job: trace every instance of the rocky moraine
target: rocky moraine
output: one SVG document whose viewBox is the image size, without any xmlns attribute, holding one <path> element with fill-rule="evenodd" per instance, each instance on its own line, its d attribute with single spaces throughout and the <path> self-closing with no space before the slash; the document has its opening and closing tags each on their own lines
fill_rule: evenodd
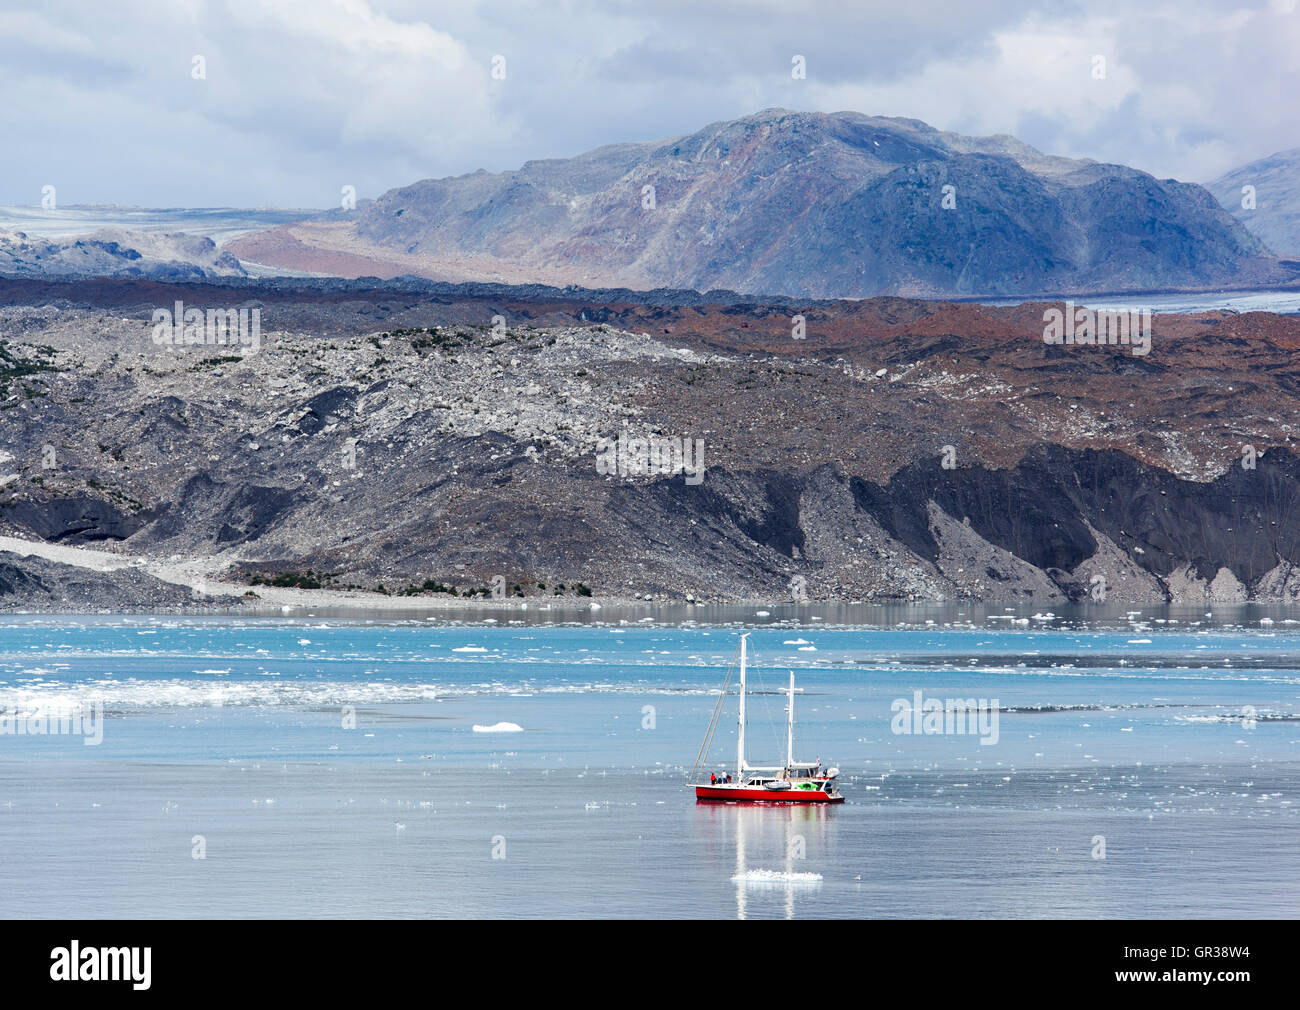
<svg viewBox="0 0 1300 1010">
<path fill-rule="evenodd" d="M 1105 595 L 1111 601 L 1293 600 L 1300 591 L 1296 388 L 1300 319 L 1263 314 L 1155 315 L 1149 355 L 1121 346 L 1068 346 L 1043 341 L 1044 304 L 1002 308 L 896 299 L 802 303 L 725 296 L 615 295 L 568 290 L 442 285 L 9 281 L 0 303 L 0 535 L 151 563 L 91 577 L 17 548 L 0 556 L 0 599 L 6 607 L 103 606 L 144 592 L 153 605 L 181 605 L 197 596 L 241 601 L 268 585 L 445 599 L 498 592 L 517 598 L 747 599 L 1068 601 Z M 151 339 L 153 311 L 176 303 L 260 310 L 261 345 L 157 343 Z M 158 575 L 166 563 L 203 576 L 202 595 Z M 645 446 L 640 465 L 622 466 L 629 445 Z"/>
</svg>

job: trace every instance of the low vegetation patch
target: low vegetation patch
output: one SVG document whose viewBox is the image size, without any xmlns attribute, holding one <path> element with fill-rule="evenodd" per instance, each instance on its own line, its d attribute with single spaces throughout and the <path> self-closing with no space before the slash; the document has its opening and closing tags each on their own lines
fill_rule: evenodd
<svg viewBox="0 0 1300 1010">
<path fill-rule="evenodd" d="M 13 383 L 20 382 L 25 397 L 29 399 L 46 395 L 48 391 L 21 380 L 36 379 L 44 373 L 59 372 L 60 368 L 54 364 L 55 349 L 44 345 L 21 345 L 25 353 L 18 352 L 8 340 L 0 339 L 0 398 L 7 398 Z"/>
</svg>

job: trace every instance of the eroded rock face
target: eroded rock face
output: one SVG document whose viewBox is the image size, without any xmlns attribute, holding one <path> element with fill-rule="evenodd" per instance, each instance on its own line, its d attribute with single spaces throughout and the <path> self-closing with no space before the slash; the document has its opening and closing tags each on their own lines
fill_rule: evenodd
<svg viewBox="0 0 1300 1010">
<path fill-rule="evenodd" d="M 1281 562 L 1276 568 L 1265 575 L 1252 589 L 1257 599 L 1276 600 L 1283 603 L 1294 603 L 1300 601 L 1300 568 L 1290 562 Z"/>
<path fill-rule="evenodd" d="M 435 582 L 480 589 L 496 574 L 526 586 L 584 583 L 601 595 L 787 599 L 797 578 L 811 599 L 1055 600 L 1091 598 L 1101 578 L 1109 601 L 1211 601 L 1300 598 L 1300 461 L 1291 452 L 1300 421 L 1292 362 L 1300 344 L 1300 320 L 1268 316 L 1158 317 L 1152 355 L 1137 359 L 1122 348 L 1045 346 L 1041 334 L 1042 306 L 1000 309 L 891 300 L 810 306 L 806 338 L 790 338 L 788 304 L 592 304 L 573 294 L 538 300 L 488 293 L 268 288 L 225 295 L 262 304 L 264 344 L 255 355 L 237 348 L 162 348 L 149 339 L 153 303 L 221 304 L 221 288 L 136 284 L 41 286 L 0 282 L 0 529 L 26 537 L 158 556 L 204 557 L 236 583 L 243 573 L 312 572 L 365 588 Z M 620 434 L 703 442 L 703 480 L 599 471 L 598 444 Z M 600 312 L 622 325 L 581 323 Z"/>
<path fill-rule="evenodd" d="M 6 517 L 12 525 L 48 542 L 72 545 L 82 545 L 125 540 L 144 525 L 146 516 L 99 497 L 93 491 L 65 497 L 55 496 L 38 499 L 16 499 L 7 511 Z"/>
</svg>

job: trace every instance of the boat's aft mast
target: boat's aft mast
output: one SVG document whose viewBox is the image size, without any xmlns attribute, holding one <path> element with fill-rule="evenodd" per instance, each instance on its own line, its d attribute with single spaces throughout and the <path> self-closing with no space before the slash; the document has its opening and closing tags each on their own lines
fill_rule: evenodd
<svg viewBox="0 0 1300 1010">
<path fill-rule="evenodd" d="M 791 768 L 793 764 L 794 688 L 794 676 L 791 670 L 790 675 L 788 699 L 788 722 L 787 745 L 787 768 Z"/>
<path fill-rule="evenodd" d="M 739 705 L 737 775 L 737 782 L 743 782 L 743 775 L 745 767 L 746 692 L 746 641 L 748 633 L 741 635 L 740 644 Z"/>
</svg>

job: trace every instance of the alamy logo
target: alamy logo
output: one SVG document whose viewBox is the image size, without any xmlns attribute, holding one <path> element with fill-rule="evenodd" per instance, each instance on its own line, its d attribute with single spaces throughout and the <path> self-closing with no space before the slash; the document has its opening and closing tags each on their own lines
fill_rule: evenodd
<svg viewBox="0 0 1300 1010">
<path fill-rule="evenodd" d="M 255 353 L 261 346 L 260 308 L 218 309 L 185 308 L 183 301 L 176 301 L 173 309 L 161 308 L 154 310 L 152 317 L 153 327 L 152 338 L 154 343 L 164 345 L 240 345 L 250 347 Z"/>
<path fill-rule="evenodd" d="M 1043 320 L 1047 325 L 1044 330 L 1043 341 L 1050 345 L 1072 344 L 1089 345 L 1120 345 L 1131 346 L 1133 356 L 1144 356 L 1151 351 L 1151 310 L 1117 311 L 1098 311 L 1066 301 L 1064 311 L 1054 307 L 1044 311 Z"/>
<path fill-rule="evenodd" d="M 84 737 L 83 744 L 87 746 L 95 746 L 103 743 L 103 711 L 101 702 L 95 702 L 87 706 L 81 704 L 47 711 L 40 704 L 25 710 L 13 708 L 0 710 L 0 736 L 14 735 L 23 736 L 79 735 Z"/>
<path fill-rule="evenodd" d="M 151 947 L 83 947 L 74 939 L 67 947 L 56 947 L 51 950 L 50 978 L 55 981 L 131 981 L 133 989 L 142 991 L 151 988 Z"/>
<path fill-rule="evenodd" d="M 999 704 L 997 699 L 951 699 L 923 698 L 923 692 L 916 690 L 912 699 L 900 698 L 893 701 L 891 711 L 895 713 L 891 723 L 893 735 L 979 735 L 981 745 L 995 745 L 999 738 Z"/>
<path fill-rule="evenodd" d="M 685 484 L 698 485 L 704 480 L 704 441 L 699 439 L 664 437 L 653 435 L 648 438 L 630 438 L 624 431 L 617 439 L 603 438 L 598 441 L 596 449 L 596 466 L 598 474 L 626 477 L 685 474 Z"/>
</svg>

